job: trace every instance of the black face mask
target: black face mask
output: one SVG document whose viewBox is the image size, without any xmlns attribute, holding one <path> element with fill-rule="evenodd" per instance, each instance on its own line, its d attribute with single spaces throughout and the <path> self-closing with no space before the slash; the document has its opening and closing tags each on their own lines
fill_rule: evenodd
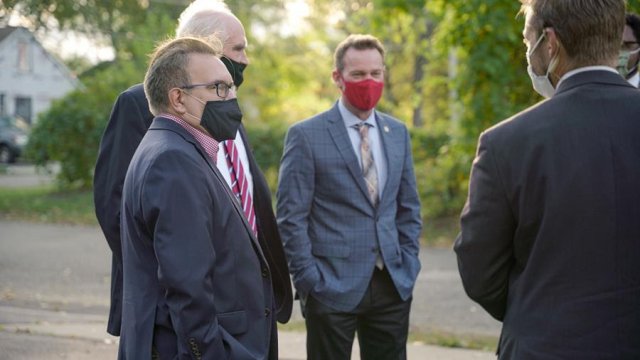
<svg viewBox="0 0 640 360">
<path fill-rule="evenodd" d="M 227 140 L 235 139 L 238 128 L 240 126 L 242 118 L 242 113 L 235 98 L 230 100 L 216 101 L 207 101 L 202 115 L 200 125 L 203 126 L 216 141 L 221 142 Z"/>
<path fill-rule="evenodd" d="M 238 89 L 243 82 L 243 72 L 247 65 L 235 61 L 223 55 L 220 59 L 224 64 L 233 78 L 234 84 Z"/>
</svg>

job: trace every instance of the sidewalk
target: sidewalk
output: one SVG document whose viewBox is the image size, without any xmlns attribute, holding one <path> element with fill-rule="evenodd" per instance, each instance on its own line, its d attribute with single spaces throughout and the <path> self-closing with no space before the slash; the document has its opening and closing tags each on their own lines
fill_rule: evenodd
<svg viewBox="0 0 640 360">
<path fill-rule="evenodd" d="M 50 166 L 50 172 L 44 169 L 37 168 L 33 165 L 24 163 L 19 163 L 17 164 L 12 164 L 8 166 L 0 164 L 0 166 L 4 166 L 0 172 L 0 187 L 9 187 L 9 188 L 42 186 L 52 184 L 54 180 L 54 174 L 60 171 L 58 163 Z"/>
<path fill-rule="evenodd" d="M 43 338 L 54 342 L 58 341 L 63 342 L 84 340 L 90 350 L 64 353 L 57 352 L 59 358 L 75 360 L 90 358 L 98 360 L 116 359 L 118 338 L 109 335 L 105 332 L 106 322 L 103 316 L 88 314 L 76 314 L 38 309 L 29 309 L 4 305 L 0 305 L 0 336 L 0 347 L 4 348 L 3 340 L 12 335 L 11 345 L 16 346 L 18 341 L 27 342 L 30 337 L 38 337 L 38 342 L 42 343 Z M 408 360 L 423 360 L 427 359 L 462 360 L 476 360 L 495 359 L 494 355 L 490 352 L 448 348 L 419 344 L 408 344 Z M 279 331 L 279 344 L 280 360 L 302 360 L 306 359 L 305 346 L 305 332 Z M 21 351 L 19 356 L 5 354 L 7 359 L 35 359 L 39 356 L 29 356 L 28 352 Z M 353 352 L 352 359 L 359 359 L 359 350 L 356 342 Z M 6 358 L 0 354 L 0 359 Z"/>
</svg>

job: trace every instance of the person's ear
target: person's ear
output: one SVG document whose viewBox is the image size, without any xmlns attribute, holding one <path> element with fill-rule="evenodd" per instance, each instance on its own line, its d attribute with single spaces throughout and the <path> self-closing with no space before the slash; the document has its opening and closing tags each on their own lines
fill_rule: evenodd
<svg viewBox="0 0 640 360">
<path fill-rule="evenodd" d="M 169 107 L 179 114 L 183 114 L 187 111 L 186 107 L 184 103 L 185 98 L 184 93 L 181 89 L 177 88 L 173 88 L 169 90 L 168 97 L 169 103 Z"/>
<path fill-rule="evenodd" d="M 332 78 L 335 84 L 338 88 L 342 90 L 344 85 L 343 86 L 343 81 L 342 77 L 340 73 L 337 69 L 334 69 L 333 73 L 332 71 Z"/>
<path fill-rule="evenodd" d="M 550 27 L 546 29 L 547 44 L 546 48 L 548 57 L 551 58 L 558 55 L 559 52 L 561 47 L 560 41 L 554 29 Z"/>
</svg>

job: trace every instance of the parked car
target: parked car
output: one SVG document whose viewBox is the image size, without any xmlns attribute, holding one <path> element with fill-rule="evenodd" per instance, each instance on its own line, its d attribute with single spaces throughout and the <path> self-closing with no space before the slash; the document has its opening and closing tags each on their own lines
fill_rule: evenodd
<svg viewBox="0 0 640 360">
<path fill-rule="evenodd" d="M 7 116 L 0 116 L 0 163 L 14 163 L 20 156 L 28 140 L 28 127 L 24 125 L 24 121 L 15 117 Z"/>
</svg>

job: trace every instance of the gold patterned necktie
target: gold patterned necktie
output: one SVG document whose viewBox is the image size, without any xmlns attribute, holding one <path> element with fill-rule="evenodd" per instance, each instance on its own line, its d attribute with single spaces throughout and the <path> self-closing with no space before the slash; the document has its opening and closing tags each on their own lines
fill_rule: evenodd
<svg viewBox="0 0 640 360">
<path fill-rule="evenodd" d="M 353 126 L 358 130 L 361 139 L 360 148 L 362 164 L 361 162 L 362 171 L 369 195 L 369 199 L 373 206 L 376 207 L 378 203 L 378 183 L 377 172 L 372 152 L 369 141 L 368 132 L 371 125 L 363 121 Z M 376 256 L 375 266 L 382 271 L 384 264 L 379 251 Z"/>
<path fill-rule="evenodd" d="M 361 160 L 361 165 L 362 171 L 369 195 L 369 199 L 374 206 L 376 206 L 378 202 L 378 182 L 376 166 L 374 161 L 372 152 L 370 146 L 368 135 L 370 124 L 362 122 L 355 125 L 355 127 L 359 132 L 361 140 L 360 146 Z"/>
</svg>

